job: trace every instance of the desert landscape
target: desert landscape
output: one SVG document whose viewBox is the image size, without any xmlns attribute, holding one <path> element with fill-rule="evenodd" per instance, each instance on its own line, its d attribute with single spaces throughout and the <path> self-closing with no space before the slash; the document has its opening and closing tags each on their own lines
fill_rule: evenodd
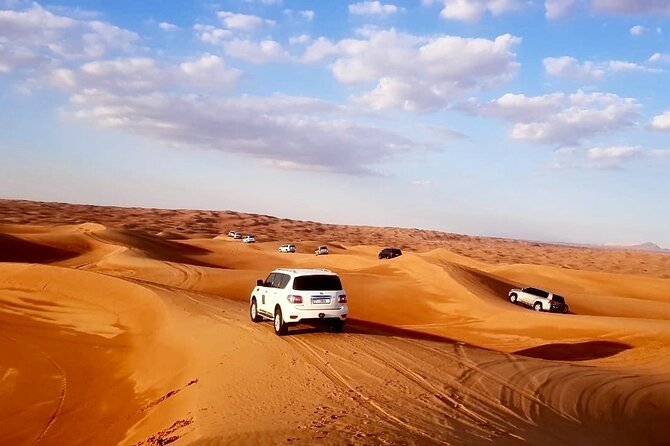
<svg viewBox="0 0 670 446">
<path fill-rule="evenodd" d="M 0 445 L 212 445 L 216 444 L 435 445 L 661 445 L 670 443 L 670 254 L 499 239 L 404 228 L 333 225 L 228 211 L 165 210 L 0 200 Z M 277 267 L 326 268 L 339 273 L 348 295 L 351 317 L 342 334 L 306 325 L 291 328 L 287 337 L 274 336 L 271 322 L 250 322 L 248 297 L 256 281 Z M 537 286 L 566 296 L 570 314 L 542 313 L 508 302 L 507 291 L 518 286 Z M 257 243 L 248 246 L 226 236 L 229 229 L 256 235 Z M 388 245 L 404 249 L 402 257 L 379 261 L 377 252 Z M 282 243 L 296 243 L 297 253 L 279 253 Z M 327 244 L 331 254 L 315 257 L 313 249 Z"/>
</svg>

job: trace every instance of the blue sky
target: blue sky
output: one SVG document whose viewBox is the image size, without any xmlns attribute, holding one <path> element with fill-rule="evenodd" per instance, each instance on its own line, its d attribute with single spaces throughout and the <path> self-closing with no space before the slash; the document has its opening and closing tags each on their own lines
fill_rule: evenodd
<svg viewBox="0 0 670 446">
<path fill-rule="evenodd" d="M 237 210 L 336 223 L 415 227 L 473 234 L 563 242 L 631 244 L 652 241 L 670 248 L 670 178 L 670 2 L 659 0 L 486 0 L 348 1 L 246 0 L 215 2 L 103 1 L 64 1 L 48 3 L 0 0 L 0 193 L 1 197 L 127 206 Z"/>
</svg>

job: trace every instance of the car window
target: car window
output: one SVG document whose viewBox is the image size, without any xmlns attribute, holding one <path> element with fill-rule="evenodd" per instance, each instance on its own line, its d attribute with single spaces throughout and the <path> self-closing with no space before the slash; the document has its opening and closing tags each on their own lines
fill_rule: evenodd
<svg viewBox="0 0 670 446">
<path fill-rule="evenodd" d="M 565 301 L 563 297 L 559 295 L 555 295 L 555 293 L 552 298 L 552 300 L 561 303 L 565 303 Z"/>
<path fill-rule="evenodd" d="M 278 284 L 278 288 L 284 289 L 287 285 L 290 280 L 290 276 L 285 274 L 281 274 L 281 278 Z"/>
<path fill-rule="evenodd" d="M 272 280 L 272 287 L 275 288 L 281 288 L 280 284 L 282 280 L 283 276 L 285 276 L 285 274 L 279 273 L 275 273 L 275 275 L 273 279 Z"/>
<path fill-rule="evenodd" d="M 275 278 L 276 274 L 275 273 L 271 273 L 267 278 L 265 281 L 264 286 L 267 287 L 272 287 L 272 282 Z"/>
<path fill-rule="evenodd" d="M 338 276 L 334 275 L 309 275 L 307 276 L 299 276 L 294 279 L 293 289 L 301 291 L 337 290 L 342 290 L 342 285 Z"/>
<path fill-rule="evenodd" d="M 536 296 L 546 298 L 549 296 L 549 293 L 545 291 L 535 288 L 527 288 L 525 291 Z"/>
</svg>

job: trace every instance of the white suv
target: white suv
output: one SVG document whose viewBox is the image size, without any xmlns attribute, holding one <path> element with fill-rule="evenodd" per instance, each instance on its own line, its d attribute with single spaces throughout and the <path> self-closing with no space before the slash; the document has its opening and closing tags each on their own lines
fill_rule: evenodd
<svg viewBox="0 0 670 446">
<path fill-rule="evenodd" d="M 284 244 L 279 247 L 279 252 L 291 253 L 295 253 L 296 251 L 296 246 L 293 244 Z"/>
<path fill-rule="evenodd" d="M 341 331 L 348 315 L 347 297 L 338 275 L 331 271 L 323 269 L 282 269 L 273 270 L 265 280 L 259 279 L 250 296 L 250 316 L 252 321 L 259 322 L 264 318 L 273 319 L 275 334 L 280 335 L 286 334 L 289 326 L 304 322 L 327 322 L 333 331 Z"/>
<path fill-rule="evenodd" d="M 512 289 L 508 294 L 510 301 L 515 304 L 518 302 L 533 308 L 536 311 L 545 311 L 567 313 L 569 309 L 563 297 L 553 293 L 536 288 L 530 287 L 519 289 Z"/>
</svg>

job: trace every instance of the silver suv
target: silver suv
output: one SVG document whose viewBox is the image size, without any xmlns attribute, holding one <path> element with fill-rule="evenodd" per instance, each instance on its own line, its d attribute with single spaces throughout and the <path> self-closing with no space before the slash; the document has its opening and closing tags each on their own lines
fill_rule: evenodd
<svg viewBox="0 0 670 446">
<path fill-rule="evenodd" d="M 250 317 L 253 322 L 259 322 L 266 318 L 274 320 L 274 332 L 278 335 L 286 334 L 289 326 L 301 323 L 320 322 L 328 324 L 333 331 L 341 331 L 348 315 L 347 297 L 339 277 L 336 273 L 323 269 L 290 269 L 283 268 L 272 271 L 265 280 L 259 279 L 250 296 Z"/>
</svg>

